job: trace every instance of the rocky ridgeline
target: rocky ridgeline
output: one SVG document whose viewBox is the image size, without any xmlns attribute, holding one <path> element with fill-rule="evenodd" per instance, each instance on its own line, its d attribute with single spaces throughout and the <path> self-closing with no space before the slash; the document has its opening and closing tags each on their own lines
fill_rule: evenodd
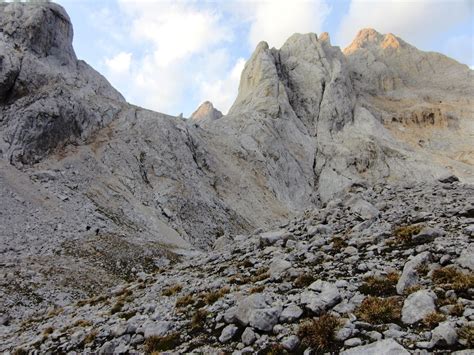
<svg viewBox="0 0 474 355">
<path fill-rule="evenodd" d="M 216 240 L 214 250 L 188 259 L 152 274 L 137 272 L 133 281 L 106 291 L 101 295 L 58 308 L 45 309 L 24 320 L 2 318 L 0 351 L 62 352 L 137 353 L 167 352 L 224 353 L 243 354 L 257 352 L 261 354 L 340 352 L 344 354 L 401 354 L 443 351 L 466 355 L 474 345 L 474 243 L 474 187 L 457 182 L 453 176 L 435 184 L 378 185 L 372 186 L 354 185 L 321 208 L 308 210 L 301 216 L 271 231 L 257 230 L 250 235 L 225 235 Z"/>
</svg>

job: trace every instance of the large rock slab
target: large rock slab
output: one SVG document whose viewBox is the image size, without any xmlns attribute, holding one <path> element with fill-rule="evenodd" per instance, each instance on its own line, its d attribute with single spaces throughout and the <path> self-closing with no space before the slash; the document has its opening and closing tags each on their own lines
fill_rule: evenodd
<svg viewBox="0 0 474 355">
<path fill-rule="evenodd" d="M 408 355 L 410 354 L 406 349 L 393 339 L 385 339 L 366 345 L 357 347 L 341 352 L 341 355 Z"/>
</svg>

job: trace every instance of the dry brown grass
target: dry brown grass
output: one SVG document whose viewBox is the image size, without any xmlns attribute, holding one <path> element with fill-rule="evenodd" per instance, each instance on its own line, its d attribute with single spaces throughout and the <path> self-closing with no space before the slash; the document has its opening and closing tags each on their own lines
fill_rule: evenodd
<svg viewBox="0 0 474 355">
<path fill-rule="evenodd" d="M 430 329 L 432 329 L 438 325 L 438 324 L 446 319 L 446 317 L 444 314 L 437 312 L 433 312 L 424 317 L 422 321 L 423 325 Z"/>
<path fill-rule="evenodd" d="M 152 336 L 145 339 L 144 345 L 144 349 L 146 353 L 152 353 L 156 351 L 162 351 L 171 350 L 175 348 L 180 345 L 180 337 L 179 333 L 172 333 L 165 336 Z"/>
<path fill-rule="evenodd" d="M 463 342 L 463 345 L 470 349 L 474 348 L 474 327 L 471 325 L 466 325 L 461 328 L 458 332 L 459 339 Z"/>
<path fill-rule="evenodd" d="M 461 272 L 453 266 L 449 266 L 434 270 L 432 274 L 432 279 L 435 284 L 445 289 L 452 289 L 458 292 L 465 292 L 474 287 L 474 274 L 470 273 L 471 274 Z"/>
<path fill-rule="evenodd" d="M 347 247 L 348 245 L 346 241 L 343 238 L 336 236 L 334 237 L 333 237 L 331 241 L 333 245 L 333 250 L 338 252 Z"/>
<path fill-rule="evenodd" d="M 299 276 L 294 280 L 293 285 L 297 288 L 303 288 L 308 286 L 315 281 L 315 277 L 310 274 L 303 274 Z"/>
<path fill-rule="evenodd" d="M 182 308 L 187 306 L 193 304 L 195 300 L 191 294 L 188 294 L 177 299 L 175 304 L 177 308 Z"/>
<path fill-rule="evenodd" d="M 73 326 L 76 327 L 87 327 L 92 325 L 92 322 L 88 320 L 81 319 L 74 322 Z"/>
<path fill-rule="evenodd" d="M 202 329 L 203 328 L 205 324 L 207 319 L 208 313 L 205 309 L 198 309 L 192 316 L 190 325 L 192 330 Z"/>
<path fill-rule="evenodd" d="M 459 317 L 463 315 L 464 311 L 464 307 L 462 304 L 458 303 L 457 303 L 449 310 L 450 315 L 457 316 Z"/>
<path fill-rule="evenodd" d="M 249 290 L 249 294 L 260 293 L 264 291 L 265 287 L 266 286 L 260 285 L 258 286 L 253 287 Z"/>
<path fill-rule="evenodd" d="M 86 344 L 93 343 L 98 334 L 98 331 L 95 329 L 88 333 L 84 339 L 84 344 Z"/>
<path fill-rule="evenodd" d="M 364 279 L 364 283 L 359 287 L 359 291 L 364 294 L 368 295 L 379 296 L 388 296 L 396 294 L 396 285 L 399 278 L 399 273 L 391 272 L 385 276 L 381 277 L 370 276 Z"/>
<path fill-rule="evenodd" d="M 222 287 L 221 289 L 209 291 L 201 295 L 201 297 L 207 305 L 210 305 L 214 303 L 221 298 L 230 292 L 230 288 L 228 287 Z"/>
<path fill-rule="evenodd" d="M 54 332 L 54 328 L 52 327 L 48 327 L 43 330 L 43 335 L 46 336 L 50 335 L 51 334 Z"/>
<path fill-rule="evenodd" d="M 406 288 L 403 292 L 403 294 L 407 296 L 422 289 L 422 286 L 418 284 L 416 284 L 411 286 L 410 286 Z"/>
<path fill-rule="evenodd" d="M 368 296 L 370 297 L 366 297 L 356 310 L 355 315 L 362 320 L 368 322 L 372 324 L 381 324 L 386 323 L 395 322 L 399 320 L 401 316 L 401 302 L 396 298 L 383 298 Z"/>
<path fill-rule="evenodd" d="M 417 234 L 420 233 L 423 228 L 423 225 L 419 225 L 415 224 L 416 225 L 409 225 L 397 227 L 394 231 L 393 234 L 395 238 L 395 241 L 401 244 L 410 244 L 412 241 L 412 237 Z"/>
<path fill-rule="evenodd" d="M 300 324 L 298 330 L 298 336 L 304 345 L 313 348 L 318 353 L 335 351 L 337 347 L 337 343 L 335 339 L 335 333 L 341 324 L 340 319 L 332 315 L 324 314 L 318 318 L 310 321 L 306 321 Z"/>
<path fill-rule="evenodd" d="M 163 296 L 170 296 L 174 295 L 178 293 L 182 290 L 182 285 L 178 284 L 175 284 L 163 290 L 162 293 Z"/>
</svg>

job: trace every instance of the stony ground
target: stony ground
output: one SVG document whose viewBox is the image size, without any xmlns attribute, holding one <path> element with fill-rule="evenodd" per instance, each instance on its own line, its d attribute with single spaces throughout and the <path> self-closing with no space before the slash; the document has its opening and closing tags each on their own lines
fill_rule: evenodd
<svg viewBox="0 0 474 355">
<path fill-rule="evenodd" d="M 25 320 L 2 318 L 0 351 L 20 353 L 24 351 L 63 353 L 83 352 L 116 353 L 147 353 L 167 351 L 183 353 L 258 353 L 263 354 L 341 352 L 349 354 L 420 353 L 461 351 L 474 347 L 474 262 L 472 241 L 474 234 L 474 187 L 447 178 L 443 183 L 399 186 L 355 186 L 320 209 L 308 210 L 300 217 L 271 231 L 256 230 L 252 235 L 224 236 L 217 240 L 213 251 L 186 260 L 153 274 L 136 273 L 132 282 L 105 291 L 101 297 L 80 300 L 64 307 L 45 309 Z"/>
</svg>

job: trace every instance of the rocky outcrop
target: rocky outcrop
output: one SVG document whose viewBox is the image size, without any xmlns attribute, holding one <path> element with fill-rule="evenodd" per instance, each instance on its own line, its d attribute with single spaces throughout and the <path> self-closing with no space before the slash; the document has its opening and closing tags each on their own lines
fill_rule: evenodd
<svg viewBox="0 0 474 355">
<path fill-rule="evenodd" d="M 84 142 L 94 131 L 104 127 L 115 117 L 125 103 L 123 98 L 106 80 L 83 61 L 78 61 L 72 47 L 73 31 L 69 18 L 64 9 L 54 3 L 40 4 L 0 3 L 0 59 L 0 100 L 1 104 L 0 137 L 0 154 L 13 164 L 19 166 L 37 162 L 65 143 Z"/>
</svg>

